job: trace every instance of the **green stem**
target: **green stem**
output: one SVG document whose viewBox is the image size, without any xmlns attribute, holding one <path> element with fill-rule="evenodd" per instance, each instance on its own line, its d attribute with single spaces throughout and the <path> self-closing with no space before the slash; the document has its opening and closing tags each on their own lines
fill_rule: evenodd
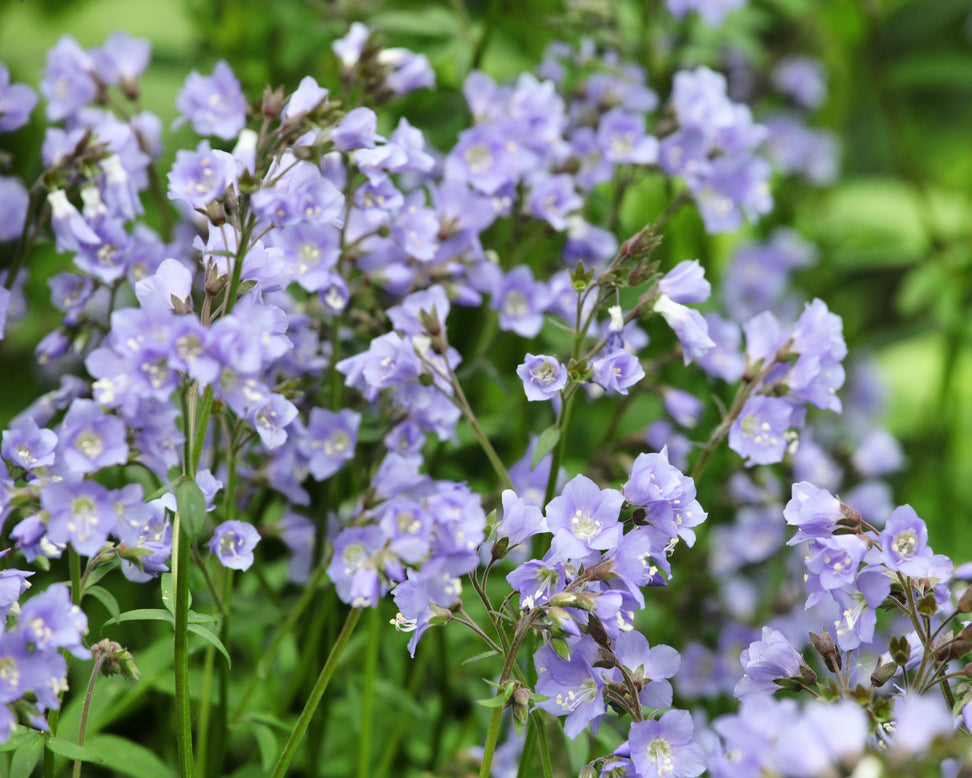
<svg viewBox="0 0 972 778">
<path fill-rule="evenodd" d="M 362 701 L 360 719 L 361 726 L 358 746 L 358 759 L 357 772 L 358 778 L 368 778 L 371 774 L 371 766 L 370 761 L 372 746 L 372 737 L 374 690 L 374 683 L 377 672 L 378 649 L 381 637 L 381 616 L 380 607 L 374 607 L 369 615 L 368 638 L 364 664 L 364 673 L 362 691 Z"/>
<path fill-rule="evenodd" d="M 83 704 L 79 727 L 79 732 L 77 742 L 78 746 L 83 746 L 85 738 L 87 722 L 90 710 L 90 706 L 93 695 L 96 682 L 101 670 L 105 657 L 105 653 L 98 653 L 90 678 Z M 75 760 L 73 768 L 73 778 L 80 778 L 82 764 L 81 760 Z"/>
<path fill-rule="evenodd" d="M 541 614 L 541 608 L 537 607 L 531 610 L 520 619 L 515 632 L 497 685 L 502 689 L 507 684 L 516 666 L 516 658 L 523 641 L 531 628 L 533 621 Z M 483 755 L 480 773 L 480 778 L 489 778 L 493 756 L 499 738 L 503 707 L 499 706 L 492 709 Z"/>
<path fill-rule="evenodd" d="M 553 778 L 553 771 L 549 748 L 546 737 L 546 729 L 544 725 L 544 714 L 539 710 L 535 709 L 531 717 L 535 722 L 541 761 L 541 766 L 544 778 Z"/>
<path fill-rule="evenodd" d="M 81 569 L 80 556 L 73 546 L 69 548 L 69 563 L 71 582 L 71 597 L 73 605 L 80 605 L 83 596 Z"/>
<path fill-rule="evenodd" d="M 190 778 L 193 774 L 192 737 L 189 686 L 188 657 L 189 568 L 190 561 L 189 548 L 189 540 L 182 528 L 182 518 L 177 512 L 173 529 L 173 573 L 176 582 L 175 603 L 175 637 L 174 641 L 175 679 L 175 701 L 177 728 L 177 747 L 179 772 L 180 778 Z"/>
<path fill-rule="evenodd" d="M 489 778 L 491 769 L 491 765 L 496 746 L 499 738 L 503 709 L 502 707 L 496 707 L 492 709 L 487 733 L 487 737 L 484 747 L 481 767 L 480 772 L 480 778 Z"/>
<path fill-rule="evenodd" d="M 271 778 L 283 778 L 293 758 L 314 713 L 333 675 L 342 653 L 361 615 L 361 609 L 353 608 L 349 612 L 344 625 L 320 673 L 294 729 L 274 767 Z"/>
</svg>

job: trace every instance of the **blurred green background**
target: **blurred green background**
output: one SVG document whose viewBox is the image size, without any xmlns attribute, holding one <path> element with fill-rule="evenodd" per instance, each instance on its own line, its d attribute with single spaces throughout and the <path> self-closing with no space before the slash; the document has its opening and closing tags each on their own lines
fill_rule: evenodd
<svg viewBox="0 0 972 778">
<path fill-rule="evenodd" d="M 843 143 L 843 176 L 835 186 L 819 191 L 780 180 L 777 211 L 758 226 L 733 236 L 710 239 L 702 235 L 697 218 L 677 219 L 667 250 L 680 258 L 696 255 L 718 268 L 739 241 L 766 234 L 774 225 L 791 224 L 821 248 L 821 263 L 801 278 L 807 289 L 843 316 L 850 349 L 872 354 L 889 382 L 887 424 L 904 445 L 909 465 L 894 480 L 896 501 L 911 503 L 932 526 L 932 544 L 959 559 L 972 559 L 972 355 L 969 348 L 972 259 L 972 28 L 969 0 L 754 0 L 718 31 L 669 19 L 660 0 L 395 0 L 275 0 L 152 0 L 9 0 L 0 7 L 0 58 L 11 68 L 13 80 L 37 84 L 46 52 L 62 34 L 70 33 L 85 47 L 100 45 L 109 33 L 119 28 L 153 41 L 153 61 L 144 80 L 143 104 L 169 124 L 176 114 L 173 101 L 189 69 L 208 72 L 216 58 L 228 59 L 250 95 L 257 96 L 266 82 L 291 88 L 308 72 L 326 87 L 338 85 L 330 44 L 353 20 L 364 19 L 394 44 L 427 53 L 438 74 L 439 92 L 415 95 L 394 105 L 444 149 L 467 120 L 458 87 L 474 62 L 501 80 L 534 67 L 549 41 L 589 34 L 641 61 L 662 83 L 668 77 L 659 54 L 678 42 L 682 65 L 719 64 L 729 44 L 746 53 L 758 68 L 791 51 L 818 56 L 828 66 L 830 95 L 815 124 L 836 131 Z M 36 325 L 20 327 L 0 347 L 5 368 L 21 376 L 0 393 L 0 422 L 19 410 L 34 393 L 31 348 L 38 337 L 57 323 L 41 317 Z M 18 153 L 17 172 L 29 178 L 41 137 L 40 109 L 31 127 L 0 139 L 4 148 Z M 635 230 L 644 219 L 636 204 L 626 203 L 621 229 Z M 193 138 L 185 127 L 167 139 L 166 155 Z M 32 294 L 45 295 L 42 270 L 31 284 Z M 666 83 L 653 84 L 664 94 Z"/>
</svg>

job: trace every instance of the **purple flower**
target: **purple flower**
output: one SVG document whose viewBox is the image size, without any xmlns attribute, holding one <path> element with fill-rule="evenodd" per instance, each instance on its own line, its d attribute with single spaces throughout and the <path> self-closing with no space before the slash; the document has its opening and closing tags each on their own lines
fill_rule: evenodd
<svg viewBox="0 0 972 778">
<path fill-rule="evenodd" d="M 502 492 L 502 516 L 495 529 L 498 538 L 507 538 L 510 548 L 539 533 L 549 531 L 544 517 L 539 507 L 527 502 L 512 490 L 507 489 Z"/>
<path fill-rule="evenodd" d="M 783 59 L 772 71 L 772 83 L 782 92 L 803 108 L 814 109 L 819 107 L 827 97 L 827 88 L 823 66 L 818 60 L 807 57 L 794 56 Z"/>
<path fill-rule="evenodd" d="M 669 710 L 658 720 L 649 720 L 634 722 L 630 725 L 628 741 L 630 756 L 640 778 L 693 778 L 701 774 L 706 768 L 706 755 L 701 745 L 693 741 L 694 725 L 690 714 L 683 710 Z"/>
<path fill-rule="evenodd" d="M 683 360 L 686 365 L 715 347 L 715 342 L 709 337 L 707 324 L 699 312 L 674 301 L 664 294 L 660 294 L 654 305 L 654 310 L 660 313 L 675 333 L 683 349 Z"/>
<path fill-rule="evenodd" d="M 80 659 L 91 658 L 91 653 L 83 645 L 82 638 L 88 631 L 87 618 L 82 610 L 72 603 L 67 585 L 58 583 L 52 585 L 45 591 L 33 597 L 23 604 L 18 619 L 17 630 L 26 637 L 27 641 L 42 651 L 55 651 L 59 648 L 64 648 Z"/>
<path fill-rule="evenodd" d="M 330 138 L 335 148 L 341 151 L 350 151 L 360 148 L 374 148 L 376 142 L 385 140 L 385 138 L 377 134 L 377 116 L 372 109 L 365 107 L 357 107 L 348 112 L 337 126 L 331 131 Z"/>
<path fill-rule="evenodd" d="M 940 696 L 930 694 L 921 696 L 913 692 L 908 692 L 894 698 L 894 727 L 890 742 L 893 751 L 915 756 L 924 755 L 936 737 L 950 735 L 954 728 L 952 716 L 943 700 Z"/>
<path fill-rule="evenodd" d="M 22 416 L 11 424 L 10 429 L 3 431 L 0 452 L 7 461 L 28 471 L 53 464 L 55 460 L 55 449 L 58 439 L 56 433 L 48 429 L 40 429 L 31 416 Z"/>
<path fill-rule="evenodd" d="M 221 59 L 215 65 L 211 76 L 202 76 L 195 70 L 188 76 L 176 99 L 176 105 L 181 113 L 176 125 L 189 121 L 198 135 L 214 135 L 225 140 L 233 139 L 246 124 L 246 101 L 240 85 L 228 64 Z"/>
<path fill-rule="evenodd" d="M 427 57 L 403 48 L 388 48 L 380 51 L 377 56 L 378 63 L 386 68 L 385 79 L 385 85 L 392 93 L 400 95 L 424 88 L 433 88 L 435 84 L 435 74 Z"/>
<path fill-rule="evenodd" d="M 792 485 L 792 497 L 784 509 L 783 514 L 787 523 L 798 528 L 796 535 L 787 544 L 793 545 L 808 539 L 830 537 L 838 521 L 843 517 L 840 501 L 827 491 L 807 482 L 799 482 Z"/>
<path fill-rule="evenodd" d="M 658 286 L 661 293 L 677 303 L 700 303 L 706 301 L 711 293 L 711 285 L 704 277 L 704 270 L 698 260 L 684 260 L 666 274 L 659 282 Z"/>
<path fill-rule="evenodd" d="M 579 560 L 599 556 L 596 552 L 610 549 L 617 545 L 622 533 L 619 517 L 624 496 L 615 489 L 601 489 L 591 479 L 579 474 L 568 482 L 560 495 L 551 500 L 545 511 L 548 530 L 554 535 L 547 561 Z"/>
<path fill-rule="evenodd" d="M 199 143 L 195 152 L 183 150 L 177 152 L 175 162 L 168 176 L 169 184 L 168 199 L 185 201 L 193 208 L 202 209 L 209 203 L 219 198 L 236 179 L 236 159 L 227 152 L 211 149 L 209 142 L 205 140 Z"/>
<path fill-rule="evenodd" d="M 114 85 L 119 83 L 129 94 L 136 89 L 138 79 L 149 63 L 151 52 L 151 43 L 147 40 L 134 37 L 124 31 L 118 31 L 109 35 L 102 47 L 91 52 L 99 79 L 106 84 Z"/>
<path fill-rule="evenodd" d="M 564 590 L 566 584 L 563 565 L 556 563 L 549 564 L 543 561 L 533 559 L 524 563 L 507 575 L 506 579 L 514 591 L 520 594 L 519 606 L 521 610 L 526 609 L 532 609 L 548 602 L 551 596 Z"/>
<path fill-rule="evenodd" d="M 286 427 L 297 417 L 298 411 L 296 406 L 281 394 L 273 393 L 265 404 L 251 411 L 253 425 L 259 435 L 264 446 L 269 449 L 276 449 L 283 445 L 287 439 Z"/>
<path fill-rule="evenodd" d="M 0 220 L 0 242 L 17 239 L 20 235 L 26 219 L 29 200 L 29 194 L 18 178 L 0 176 L 0 212 L 4 212 L 4 219 Z M 2 113 L 0 113 L 0 120 L 2 120 Z"/>
<path fill-rule="evenodd" d="M 625 163 L 647 165 L 655 163 L 658 157 L 659 143 L 655 137 L 645 133 L 643 115 L 631 113 L 618 109 L 612 109 L 601 116 L 597 129 L 597 142 L 602 151 L 606 160 L 616 164 Z"/>
<path fill-rule="evenodd" d="M 260 539 L 259 533 L 253 525 L 243 521 L 232 520 L 224 522 L 217 526 L 209 543 L 209 551 L 216 556 L 224 567 L 240 570 L 247 570 L 254 562 L 254 550 Z"/>
<path fill-rule="evenodd" d="M 84 52 L 74 38 L 66 35 L 61 37 L 55 46 L 48 51 L 40 91 L 48 102 L 47 116 L 50 121 L 57 121 L 72 116 L 81 108 L 94 100 L 97 94 L 98 88 L 92 74 L 94 70 L 94 63 L 89 55 Z"/>
<path fill-rule="evenodd" d="M 593 667 L 598 658 L 599 649 L 592 639 L 586 635 L 571 641 L 571 659 L 564 660 L 549 646 L 542 647 L 533 657 L 539 676 L 536 687 L 536 692 L 549 698 L 538 703 L 538 707 L 556 716 L 566 715 L 564 731 L 569 738 L 574 739 L 586 729 L 596 717 L 607 711 L 602 695 L 603 685 L 601 678 L 602 670 Z"/>
<path fill-rule="evenodd" d="M 126 425 L 122 419 L 105 413 L 99 404 L 91 400 L 76 399 L 72 403 L 60 427 L 58 452 L 61 463 L 74 475 L 83 475 L 108 466 L 123 464 L 127 461 L 129 451 L 126 439 Z"/>
<path fill-rule="evenodd" d="M 0 132 L 10 132 L 28 123 L 30 114 L 37 103 L 37 96 L 31 88 L 24 84 L 11 84 L 9 71 L 6 66 L 0 63 Z"/>
<path fill-rule="evenodd" d="M 308 467 L 312 476 L 317 480 L 323 480 L 333 475 L 347 461 L 353 458 L 355 446 L 361 419 L 360 414 L 348 409 L 335 412 L 320 408 L 312 408 L 306 437 L 301 440 L 299 445 L 303 454 L 308 457 Z"/>
<path fill-rule="evenodd" d="M 775 680 L 799 675 L 801 666 L 805 664 L 803 658 L 792 646 L 782 633 L 769 627 L 763 627 L 761 640 L 752 642 L 741 654 L 740 660 L 744 670 L 744 676 L 735 686 L 733 693 L 739 700 L 753 694 L 772 694 L 780 688 L 775 684 Z"/>
<path fill-rule="evenodd" d="M 354 67 L 358 62 L 370 35 L 369 29 L 363 24 L 359 22 L 353 22 L 345 37 L 332 42 L 331 47 L 341 63 L 343 70 L 347 71 Z"/>
<path fill-rule="evenodd" d="M 759 395 L 754 395 L 748 399 L 730 429 L 729 438 L 729 447 L 745 459 L 747 467 L 757 464 L 771 464 L 782 461 L 788 442 L 786 433 L 792 424 L 793 406 L 784 399 Z"/>
<path fill-rule="evenodd" d="M 881 548 L 879 558 L 891 570 L 913 577 L 925 576 L 932 561 L 933 551 L 928 545 L 928 534 L 926 525 L 910 505 L 904 505 L 895 509 L 887 521 L 879 537 Z"/>
<path fill-rule="evenodd" d="M 48 540 L 56 544 L 70 543 L 80 554 L 91 557 L 101 550 L 118 519 L 106 488 L 97 482 L 87 481 L 72 483 L 63 481 L 49 484 L 41 491 L 41 505 L 50 515 L 47 531 Z"/>
<path fill-rule="evenodd" d="M 583 202 L 576 192 L 572 177 L 564 173 L 546 176 L 540 176 L 533 182 L 528 199 L 530 212 L 536 217 L 544 220 L 555 230 L 562 232 L 568 228 L 568 215 L 580 209 Z"/>
<path fill-rule="evenodd" d="M 286 509 L 278 522 L 280 537 L 291 553 L 287 566 L 287 580 L 296 583 L 306 583 L 309 578 L 310 572 L 313 562 L 313 556 L 315 536 L 315 526 L 313 521 L 306 517 Z"/>
<path fill-rule="evenodd" d="M 629 478 L 623 486 L 623 495 L 631 504 L 646 508 L 646 517 L 651 524 L 671 539 L 679 534 L 679 524 L 683 522 L 683 514 L 687 510 L 697 507 L 702 520 L 705 516 L 695 499 L 696 489 L 693 480 L 668 462 L 667 451 L 657 453 L 641 453 L 635 460 Z"/>
<path fill-rule="evenodd" d="M 687 392 L 669 387 L 663 390 L 663 403 L 668 414 L 680 425 L 689 428 L 694 427 L 704 409 L 704 404 L 693 395 Z"/>
<path fill-rule="evenodd" d="M 633 354 L 622 348 L 596 360 L 592 363 L 593 373 L 592 380 L 606 391 L 627 395 L 629 388 L 644 378 L 645 373 L 639 359 Z"/>
<path fill-rule="evenodd" d="M 527 352 L 525 361 L 518 366 L 517 375 L 522 379 L 526 396 L 529 401 L 541 401 L 553 399 L 567 385 L 567 369 L 553 357 L 545 355 L 534 355 Z"/>
</svg>

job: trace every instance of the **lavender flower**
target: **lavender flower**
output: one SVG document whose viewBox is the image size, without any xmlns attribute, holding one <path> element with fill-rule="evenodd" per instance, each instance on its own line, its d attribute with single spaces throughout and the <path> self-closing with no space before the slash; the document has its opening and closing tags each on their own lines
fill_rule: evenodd
<svg viewBox="0 0 972 778">
<path fill-rule="evenodd" d="M 239 83 L 228 64 L 221 59 L 215 65 L 211 76 L 202 76 L 194 69 L 187 78 L 176 99 L 176 105 L 181 114 L 175 125 L 189 121 L 198 135 L 214 135 L 225 140 L 233 139 L 246 124 L 246 100 Z"/>
<path fill-rule="evenodd" d="M 683 710 L 669 710 L 658 720 L 648 720 L 632 723 L 629 728 L 628 745 L 629 755 L 639 776 L 643 778 L 693 778 L 705 771 L 707 760 L 702 746 L 693 740 L 694 726 L 690 713 Z"/>
<path fill-rule="evenodd" d="M 37 96 L 31 88 L 24 84 L 11 84 L 9 71 L 6 66 L 0 63 L 0 132 L 11 132 L 23 126 L 29 121 L 29 117 L 37 101 Z"/>
<path fill-rule="evenodd" d="M 261 537 L 253 525 L 243 521 L 230 520 L 224 522 L 217 526 L 209 543 L 209 551 L 216 556 L 224 567 L 240 570 L 247 570 L 254 562 L 254 550 Z"/>
<path fill-rule="evenodd" d="M 554 358 L 546 355 L 536 356 L 527 352 L 525 361 L 518 366 L 517 375 L 522 379 L 526 396 L 529 401 L 541 401 L 553 399 L 567 385 L 567 369 Z"/>
<path fill-rule="evenodd" d="M 730 429 L 729 438 L 729 447 L 745 459 L 747 466 L 758 464 L 772 464 L 782 460 L 788 444 L 787 431 L 792 425 L 793 406 L 784 399 L 755 395 L 748 399 Z"/>
</svg>

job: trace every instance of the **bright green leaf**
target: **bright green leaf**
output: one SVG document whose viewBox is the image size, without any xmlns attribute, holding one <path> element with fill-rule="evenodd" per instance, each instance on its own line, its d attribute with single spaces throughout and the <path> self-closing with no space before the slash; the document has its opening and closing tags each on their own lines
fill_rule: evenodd
<svg viewBox="0 0 972 778">
<path fill-rule="evenodd" d="M 206 508 L 206 502 L 202 490 L 194 480 L 184 476 L 177 481 L 174 490 L 179 514 L 183 530 L 190 540 L 195 539 L 202 529 L 205 520 Z"/>
<path fill-rule="evenodd" d="M 79 761 L 99 763 L 104 762 L 101 758 L 87 747 L 79 745 L 75 742 L 54 736 L 47 736 L 44 740 L 46 748 L 54 753 L 73 761 Z"/>
<path fill-rule="evenodd" d="M 228 667 L 232 667 L 232 662 L 229 653 L 221 641 L 213 632 L 198 624 L 190 623 L 188 627 L 189 632 L 198 635 L 215 647 L 223 655 L 227 662 Z"/>
<path fill-rule="evenodd" d="M 84 591 L 84 595 L 90 595 L 103 604 L 113 618 L 120 616 L 120 610 L 116 599 L 109 591 L 99 586 L 89 586 Z"/>
<path fill-rule="evenodd" d="M 116 773 L 141 778 L 171 778 L 172 770 L 151 751 L 139 744 L 118 736 L 107 734 L 96 734 L 87 739 L 85 748 L 97 754 L 106 767 Z"/>
<path fill-rule="evenodd" d="M 560 438 L 560 429 L 554 426 L 546 428 L 538 437 L 536 444 L 531 460 L 531 469 L 536 468 L 542 459 L 554 449 Z"/>
</svg>

